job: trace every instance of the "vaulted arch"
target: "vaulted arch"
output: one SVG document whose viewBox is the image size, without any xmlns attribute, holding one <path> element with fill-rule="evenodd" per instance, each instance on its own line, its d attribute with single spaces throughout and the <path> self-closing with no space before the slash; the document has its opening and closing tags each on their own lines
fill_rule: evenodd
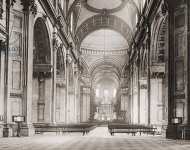
<svg viewBox="0 0 190 150">
<path fill-rule="evenodd" d="M 93 62 L 94 63 L 89 66 L 89 71 L 91 75 L 96 68 L 101 66 L 104 65 L 113 66 L 111 67 L 116 68 L 118 75 L 121 75 L 122 68 L 120 68 L 120 60 L 112 58 L 99 58 L 101 59 L 97 59 L 97 60 Z"/>
<path fill-rule="evenodd" d="M 126 39 L 128 43 L 130 43 L 132 38 L 132 32 L 129 26 L 123 20 L 116 16 L 112 15 L 110 15 L 98 14 L 88 19 L 83 23 L 81 24 L 77 30 L 75 38 L 77 42 L 79 47 L 80 47 L 81 44 L 84 38 L 91 33 L 97 30 L 104 28 L 106 28 L 117 31 L 118 32 Z"/>
</svg>

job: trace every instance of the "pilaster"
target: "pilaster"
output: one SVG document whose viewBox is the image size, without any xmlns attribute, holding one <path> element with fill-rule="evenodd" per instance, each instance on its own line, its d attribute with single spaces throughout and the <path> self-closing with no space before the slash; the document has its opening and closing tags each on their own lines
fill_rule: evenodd
<svg viewBox="0 0 190 150">
<path fill-rule="evenodd" d="M 21 128 L 21 136 L 30 136 L 34 134 L 34 129 L 32 123 L 32 69 L 33 61 L 31 57 L 32 55 L 33 57 L 33 26 L 32 26 L 34 18 L 36 13 L 35 14 L 33 10 L 30 9 L 35 5 L 35 1 L 34 0 L 32 4 L 30 0 L 26 1 L 21 0 L 21 4 L 23 5 L 23 14 L 24 12 L 23 25 L 23 106 L 23 114 L 25 117 L 25 124 L 24 122 Z M 36 10 L 37 12 L 37 8 L 36 6 Z"/>
</svg>

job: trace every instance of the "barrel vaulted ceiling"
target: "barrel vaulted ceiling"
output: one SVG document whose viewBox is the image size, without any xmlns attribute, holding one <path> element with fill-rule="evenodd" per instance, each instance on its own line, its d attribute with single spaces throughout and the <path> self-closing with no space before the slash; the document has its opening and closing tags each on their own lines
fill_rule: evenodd
<svg viewBox="0 0 190 150">
<path fill-rule="evenodd" d="M 78 8 L 80 4 L 80 9 L 78 19 L 76 23 L 76 31 L 75 38 L 81 53 L 81 58 L 82 62 L 86 65 L 85 67 L 88 71 L 89 75 L 94 75 L 96 79 L 98 76 L 107 75 L 111 75 L 111 73 L 114 73 L 113 70 L 116 70 L 116 74 L 121 76 L 123 68 L 127 65 L 128 59 L 128 52 L 129 46 L 134 34 L 136 26 L 136 18 L 138 15 L 141 4 L 143 0 L 71 0 L 70 3 L 71 8 L 74 8 L 76 4 Z"/>
</svg>

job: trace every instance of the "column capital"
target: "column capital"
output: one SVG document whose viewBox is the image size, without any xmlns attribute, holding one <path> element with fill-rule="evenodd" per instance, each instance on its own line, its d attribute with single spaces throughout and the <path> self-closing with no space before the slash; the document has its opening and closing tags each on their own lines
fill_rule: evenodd
<svg viewBox="0 0 190 150">
<path fill-rule="evenodd" d="M 36 15 L 37 13 L 37 3 L 36 5 L 35 0 L 21 0 L 21 5 L 23 5 L 23 11 L 31 11 L 33 15 Z"/>
</svg>

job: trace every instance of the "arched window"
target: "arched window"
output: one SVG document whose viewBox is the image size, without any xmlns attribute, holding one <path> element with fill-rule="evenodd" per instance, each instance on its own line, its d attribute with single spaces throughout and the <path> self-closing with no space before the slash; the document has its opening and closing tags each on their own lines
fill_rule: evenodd
<svg viewBox="0 0 190 150">
<path fill-rule="evenodd" d="M 44 122 L 45 120 L 45 112 L 46 106 L 45 108 L 46 102 L 46 91 L 47 85 L 45 84 L 46 80 L 47 77 L 48 79 L 51 75 L 50 67 L 51 65 L 51 52 L 49 36 L 46 24 L 42 18 L 38 18 L 35 23 L 34 28 L 34 43 L 33 62 L 33 80 L 35 84 L 34 84 L 33 89 L 36 89 L 32 91 L 37 95 L 37 99 L 33 98 L 36 99 L 32 102 L 38 107 L 33 108 L 33 112 L 37 114 L 34 115 L 35 121 L 40 122 Z"/>
</svg>

